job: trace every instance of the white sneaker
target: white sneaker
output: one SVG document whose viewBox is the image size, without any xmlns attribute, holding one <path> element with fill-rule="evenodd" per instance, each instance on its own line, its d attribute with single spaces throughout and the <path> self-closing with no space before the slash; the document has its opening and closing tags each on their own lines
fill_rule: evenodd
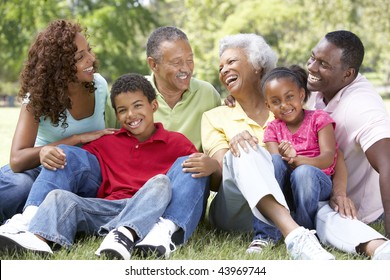
<svg viewBox="0 0 390 280">
<path fill-rule="evenodd" d="M 7 220 L 1 227 L 0 225 L 0 233 L 17 233 L 23 231 L 28 231 L 28 229 L 30 222 L 35 215 L 38 210 L 38 206 L 30 205 L 24 209 L 23 213 L 19 214 L 15 214 L 12 218 Z"/>
<path fill-rule="evenodd" d="M 136 244 L 136 249 L 138 253 L 144 257 L 152 255 L 159 257 L 165 256 L 165 259 L 169 257 L 171 252 L 175 251 L 176 247 L 172 241 L 171 236 L 172 238 L 172 233 L 166 225 L 162 221 L 160 217 L 160 221 L 155 224 L 151 230 L 145 237 L 143 240 Z"/>
<path fill-rule="evenodd" d="M 376 249 L 373 256 L 372 255 L 372 260 L 390 260 L 390 240 L 388 241 L 387 241 Z"/>
<path fill-rule="evenodd" d="M 262 252 L 264 248 L 270 244 L 268 241 L 261 239 L 256 239 L 254 240 L 253 240 L 246 251 L 246 253 L 251 254 L 258 254 Z"/>
<path fill-rule="evenodd" d="M 2 251 L 17 252 L 21 252 L 32 251 L 36 253 L 45 254 L 53 254 L 53 253 L 50 247 L 47 243 L 36 236 L 32 232 L 24 231 L 26 232 L 10 233 L 0 233 L 0 250 Z"/>
<path fill-rule="evenodd" d="M 133 238 L 129 230 L 122 226 L 117 229 L 113 229 L 108 233 L 95 253 L 97 256 L 104 255 L 110 259 L 115 259 L 130 260 L 132 251 L 133 253 L 134 245 Z"/>
<path fill-rule="evenodd" d="M 7 220 L 4 224 L 0 226 L 0 233 L 10 233 L 15 234 L 19 232 L 26 231 L 28 230 L 29 222 L 23 215 L 24 214 L 15 214 L 12 218 Z"/>
<path fill-rule="evenodd" d="M 324 249 L 319 242 L 316 236 L 314 230 L 310 230 L 300 227 L 295 230 L 286 236 L 285 242 L 287 247 L 287 250 L 291 258 L 295 260 L 333 260 L 336 258 Z"/>
</svg>

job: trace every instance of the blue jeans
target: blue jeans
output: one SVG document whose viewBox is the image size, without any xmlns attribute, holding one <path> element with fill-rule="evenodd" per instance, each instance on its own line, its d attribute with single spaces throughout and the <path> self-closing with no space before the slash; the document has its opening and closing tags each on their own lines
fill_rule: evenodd
<svg viewBox="0 0 390 280">
<path fill-rule="evenodd" d="M 66 155 L 67 160 L 67 164 L 64 169 L 58 169 L 55 171 L 43 168 L 33 184 L 24 207 L 32 205 L 39 206 L 43 201 L 49 192 L 56 189 L 66 190 L 74 193 L 82 197 L 96 197 L 98 189 L 101 183 L 102 179 L 99 162 L 95 156 L 82 148 L 74 146 L 62 145 L 57 146 L 62 149 Z"/>
<path fill-rule="evenodd" d="M 90 235 L 99 235 L 104 236 L 111 230 L 120 226 L 124 226 L 134 230 L 141 241 L 162 215 L 171 199 L 172 190 L 169 178 L 165 175 L 156 175 L 145 183 L 140 189 L 132 198 L 117 200 L 109 200 L 97 198 L 83 198 L 73 193 L 62 190 L 55 190 L 49 193 L 46 198 L 40 206 L 36 214 L 31 221 L 29 227 L 29 231 L 42 237 L 63 247 L 68 248 L 72 246 L 76 234 L 81 232 Z"/>
<path fill-rule="evenodd" d="M 20 173 L 13 173 L 9 166 L 5 166 L 1 169 L 0 184 L 0 214 L 3 219 L 11 218 L 14 214 L 22 212 L 24 208 L 31 205 L 38 206 L 42 203 L 46 196 L 51 190 L 58 189 L 64 189 L 75 193 L 83 197 L 96 197 L 98 189 L 102 181 L 99 163 L 95 156 L 84 150 L 78 147 L 65 145 L 58 145 L 63 150 L 67 157 L 67 164 L 65 168 L 54 171 L 45 168 L 39 167 Z"/>
<path fill-rule="evenodd" d="M 319 201 L 329 200 L 332 189 L 332 184 L 331 177 L 327 175 L 320 169 L 309 165 L 301 165 L 294 169 L 290 168 L 286 161 L 283 160 L 280 155 L 274 154 L 273 153 L 272 158 L 275 170 L 275 176 L 284 194 L 292 212 L 292 216 L 297 223 L 302 226 L 309 229 L 315 229 L 315 220 Z M 260 221 L 255 221 L 254 224 L 255 236 L 258 237 L 271 234 L 267 239 L 278 241 L 281 237 L 280 232 L 276 233 L 272 231 L 272 226 L 266 224 Z"/>
<path fill-rule="evenodd" d="M 41 170 L 41 166 L 19 173 L 14 173 L 11 169 L 9 165 L 4 165 L 0 170 L 0 224 L 4 221 L 10 218 L 14 215 L 22 212 L 26 201 L 33 184 L 35 180 L 38 176 Z"/>
<path fill-rule="evenodd" d="M 60 170 L 54 171 L 43 169 L 34 184 L 25 206 L 32 205 L 40 205 L 50 191 L 60 189 L 69 191 L 83 197 L 95 197 L 102 180 L 99 163 L 95 156 L 84 150 L 73 146 L 60 145 L 67 156 L 67 164 L 65 168 Z M 183 173 L 181 164 L 188 156 L 178 158 L 169 170 L 167 174 L 172 184 L 172 198 L 170 202 L 162 216 L 171 220 L 177 224 L 181 229 L 172 236 L 175 243 L 180 244 L 186 242 L 196 228 L 205 210 L 209 193 L 209 177 L 197 178 L 192 178 L 191 173 Z"/>
<path fill-rule="evenodd" d="M 169 219 L 175 223 L 176 223 L 181 229 L 173 234 L 172 239 L 175 244 L 181 244 L 187 241 L 196 228 L 201 219 L 204 215 L 207 204 L 207 200 L 209 195 L 209 177 L 193 178 L 190 173 L 183 173 L 181 165 L 188 156 L 184 156 L 177 159 L 170 169 L 167 174 L 171 181 L 172 187 L 172 198 L 167 208 L 162 217 Z"/>
</svg>

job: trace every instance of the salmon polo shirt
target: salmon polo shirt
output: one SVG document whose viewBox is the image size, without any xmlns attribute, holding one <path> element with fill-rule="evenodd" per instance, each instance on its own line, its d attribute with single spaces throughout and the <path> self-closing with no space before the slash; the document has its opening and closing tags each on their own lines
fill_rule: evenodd
<svg viewBox="0 0 390 280">
<path fill-rule="evenodd" d="M 123 127 L 117 132 L 111 135 L 106 135 L 83 146 L 83 148 L 97 157 L 100 165 L 102 177 L 102 182 L 99 188 L 97 197 L 112 200 L 128 198 L 132 197 L 149 179 L 158 174 L 166 174 L 178 157 L 189 155 L 197 151 L 194 145 L 182 134 L 165 130 L 161 123 L 155 123 L 156 129 L 155 133 L 146 141 L 140 142 Z"/>
</svg>

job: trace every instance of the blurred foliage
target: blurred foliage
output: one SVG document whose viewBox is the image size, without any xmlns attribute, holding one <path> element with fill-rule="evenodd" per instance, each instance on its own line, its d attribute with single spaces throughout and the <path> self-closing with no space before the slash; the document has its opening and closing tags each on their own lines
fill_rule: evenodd
<svg viewBox="0 0 390 280">
<path fill-rule="evenodd" d="M 144 60 L 143 47 L 145 38 L 158 24 L 158 12 L 152 13 L 137 0 L 33 0 L 16 0 L 12 1 L 2 0 L 0 4 L 0 81 L 17 81 L 29 48 L 37 33 L 47 26 L 50 21 L 60 18 L 65 18 L 80 22 L 88 31 L 90 43 L 98 58 L 101 72 L 109 81 L 126 72 L 148 73 L 148 69 Z"/>
<path fill-rule="evenodd" d="M 78 21 L 88 28 L 89 39 L 100 63 L 100 73 L 110 81 L 127 72 L 138 72 L 144 74 L 149 72 L 145 59 L 145 43 L 150 32 L 156 27 L 162 25 L 175 25 L 187 33 L 195 54 L 195 76 L 210 81 L 222 92 L 218 79 L 218 40 L 224 36 L 240 32 L 262 34 L 279 55 L 279 65 L 299 64 L 304 66 L 314 46 L 327 32 L 339 29 L 347 29 L 357 34 L 362 40 L 366 48 L 366 53 L 362 71 L 379 73 L 383 79 L 382 83 L 390 83 L 390 18 L 388 14 L 390 7 L 390 0 L 316 0 L 243 0 L 239 2 L 235 0 L 76 0 L 0 0 L 0 82 L 15 83 L 27 54 L 28 48 L 38 31 L 45 27 L 48 22 L 57 18 L 66 18 Z"/>
<path fill-rule="evenodd" d="M 390 1 L 386 0 L 371 1 L 367 0 L 266 0 L 259 1 L 253 0 L 242 0 L 238 5 L 236 0 L 184 0 L 183 5 L 183 13 L 176 13 L 177 21 L 188 32 L 196 54 L 197 72 L 200 78 L 207 79 L 217 85 L 218 53 L 218 40 L 227 35 L 237 33 L 254 33 L 261 34 L 279 55 L 279 65 L 299 64 L 304 66 L 310 55 L 312 49 L 327 32 L 343 29 L 350 30 L 360 37 L 366 49 L 362 70 L 369 72 L 373 71 L 384 73 L 382 83 L 390 83 L 390 18 L 388 12 L 390 8 Z M 170 0 L 178 6 L 182 1 Z"/>
</svg>

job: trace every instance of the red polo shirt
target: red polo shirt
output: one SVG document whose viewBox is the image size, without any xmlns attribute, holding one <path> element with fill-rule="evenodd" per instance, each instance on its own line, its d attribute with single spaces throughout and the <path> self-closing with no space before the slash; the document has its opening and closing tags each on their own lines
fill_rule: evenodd
<svg viewBox="0 0 390 280">
<path fill-rule="evenodd" d="M 165 130 L 161 123 L 155 123 L 156 129 L 155 133 L 146 141 L 140 142 L 126 130 L 123 128 L 114 134 L 104 136 L 83 146 L 84 149 L 96 156 L 99 161 L 102 175 L 102 183 L 98 191 L 97 197 L 113 200 L 132 197 L 150 178 L 158 174 L 166 174 L 172 165 L 178 157 L 189 155 L 197 151 L 194 145 L 182 134 Z"/>
</svg>

